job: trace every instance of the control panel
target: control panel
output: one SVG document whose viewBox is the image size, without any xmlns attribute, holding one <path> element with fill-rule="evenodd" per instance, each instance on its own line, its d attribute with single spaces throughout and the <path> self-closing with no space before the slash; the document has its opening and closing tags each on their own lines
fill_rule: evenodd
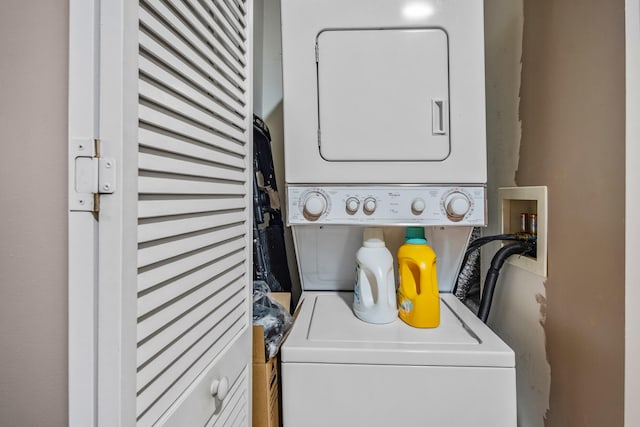
<svg viewBox="0 0 640 427">
<path fill-rule="evenodd" d="M 486 188 L 482 186 L 402 186 L 291 186 L 287 187 L 288 207 L 288 225 L 313 224 L 333 224 L 338 225 L 361 224 L 384 225 L 409 225 L 418 224 L 427 226 L 450 226 L 454 225 L 475 226 L 486 225 Z"/>
</svg>

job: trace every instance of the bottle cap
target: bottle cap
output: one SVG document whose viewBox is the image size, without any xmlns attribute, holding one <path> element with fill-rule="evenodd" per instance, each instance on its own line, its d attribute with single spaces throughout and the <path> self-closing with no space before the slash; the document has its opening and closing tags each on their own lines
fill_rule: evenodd
<svg viewBox="0 0 640 427">
<path fill-rule="evenodd" d="M 426 244 L 427 242 L 425 236 L 423 227 L 406 227 L 405 242 L 411 244 Z"/>
<path fill-rule="evenodd" d="M 365 228 L 363 242 L 363 246 L 368 247 L 385 247 L 384 235 L 382 228 Z"/>
</svg>

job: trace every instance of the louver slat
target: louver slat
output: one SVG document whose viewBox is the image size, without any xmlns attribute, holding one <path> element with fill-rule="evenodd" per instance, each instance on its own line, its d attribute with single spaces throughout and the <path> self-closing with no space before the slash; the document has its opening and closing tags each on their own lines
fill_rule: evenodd
<svg viewBox="0 0 640 427">
<path fill-rule="evenodd" d="M 224 6 L 225 4 L 225 9 L 229 11 L 234 20 L 236 20 L 243 28 L 247 25 L 242 12 L 239 8 L 237 4 L 232 0 L 223 0 Z"/>
<path fill-rule="evenodd" d="M 247 270 L 250 235 L 249 216 L 251 165 L 248 155 L 251 127 L 249 100 L 250 76 L 247 40 L 247 7 L 242 0 L 141 0 L 139 10 L 139 34 L 138 225 L 137 377 L 137 422 L 140 427 L 158 424 L 184 425 L 185 415 L 189 420 L 198 404 L 189 400 L 188 390 L 202 390 L 212 369 L 222 369 L 232 385 L 221 409 L 215 412 L 213 400 L 209 412 L 198 414 L 198 425 L 246 426 L 248 421 L 249 309 L 250 274 Z"/>
<path fill-rule="evenodd" d="M 239 33 L 231 34 L 229 28 L 224 26 L 219 17 L 210 13 L 211 8 L 201 2 L 192 3 L 194 12 L 207 28 L 227 46 L 230 46 L 233 51 L 240 55 L 246 55 L 246 48 L 244 44 L 245 38 L 243 32 Z"/>
<path fill-rule="evenodd" d="M 236 141 L 238 144 L 242 144 L 242 139 L 244 135 L 244 129 L 238 127 L 221 118 L 220 115 L 205 109 L 201 106 L 188 101 L 167 91 L 166 88 L 156 86 L 153 82 L 145 80 L 144 74 L 139 83 L 139 95 L 153 105 L 166 111 L 178 111 L 181 115 L 189 117 L 191 121 L 203 128 L 208 129 L 225 138 Z"/>
<path fill-rule="evenodd" d="M 138 108 L 140 120 L 173 135 L 177 138 L 188 138 L 209 145 L 214 149 L 222 150 L 239 155 L 243 155 L 244 149 L 243 145 L 217 133 L 212 128 L 208 128 L 197 122 L 180 116 L 177 111 L 169 109 L 162 109 L 157 105 L 153 105 L 142 100 Z"/>
<path fill-rule="evenodd" d="M 195 345 L 200 343 L 210 334 L 227 330 L 234 322 L 232 321 L 233 311 L 225 308 L 230 305 L 240 305 L 245 297 L 241 293 L 243 288 L 240 281 L 227 286 L 209 300 L 206 300 L 190 312 L 183 313 L 179 320 L 169 325 L 161 325 L 162 321 L 151 327 L 163 327 L 139 346 L 138 375 L 138 388 L 143 389 L 156 379 L 159 374 L 175 363 L 196 357 L 201 353 L 193 350 Z M 212 311 L 210 306 L 215 303 L 223 305 Z M 158 319 L 152 319 L 146 321 L 152 323 Z"/>
<path fill-rule="evenodd" d="M 212 179 L 208 180 L 204 179 L 198 180 L 187 177 L 168 174 L 156 174 L 147 176 L 139 176 L 138 183 L 139 191 L 148 194 L 197 194 L 220 195 L 239 195 L 243 194 L 244 189 L 242 184 L 238 183 Z"/>
<path fill-rule="evenodd" d="M 209 64 L 190 60 L 184 54 L 189 52 L 180 51 L 149 31 L 139 33 L 140 53 L 142 59 L 147 59 L 159 65 L 167 73 L 173 75 L 186 82 L 197 90 L 213 98 L 220 104 L 221 110 L 226 109 L 244 118 L 243 99 L 234 94 L 234 91 L 228 88 L 220 81 L 221 76 L 211 73 L 212 68 Z"/>
<path fill-rule="evenodd" d="M 173 257 L 196 251 L 214 244 L 218 242 L 232 239 L 243 238 L 245 230 L 243 223 L 232 226 L 218 227 L 202 232 L 189 233 L 185 235 L 164 239 L 160 243 L 150 246 L 140 247 L 138 254 L 138 267 L 143 267 L 166 260 L 167 253 Z"/>
<path fill-rule="evenodd" d="M 244 79 L 246 77 L 242 69 L 247 64 L 243 57 L 243 53 L 238 45 L 225 39 L 215 22 L 213 26 L 209 26 L 206 18 L 201 15 L 198 10 L 200 5 L 196 3 L 192 4 L 188 7 L 183 3 L 177 0 L 168 0 L 172 7 L 181 15 L 182 19 L 189 22 L 189 24 L 202 41 L 210 47 L 219 57 L 223 58 L 236 73 Z"/>
<path fill-rule="evenodd" d="M 197 34 L 197 30 L 190 26 L 184 17 L 176 9 L 171 9 L 158 0 L 150 0 L 142 3 L 149 11 L 159 17 L 156 22 L 172 32 L 174 36 L 187 45 L 201 58 L 219 70 L 226 80 L 234 86 L 244 92 L 245 78 L 243 73 L 239 72 L 239 68 L 234 65 L 231 60 L 227 59 L 230 55 L 224 48 L 220 49 L 215 49 L 203 41 Z M 153 28 L 161 31 L 157 32 L 163 35 L 163 32 L 158 26 Z"/>
<path fill-rule="evenodd" d="M 178 197 L 176 196 L 150 196 L 155 198 L 146 198 L 139 200 L 138 209 L 138 214 L 139 218 L 147 218 L 172 215 L 180 215 L 192 213 L 197 213 L 210 212 L 222 210 L 232 210 L 243 209 L 245 205 L 241 196 L 233 196 L 226 198 L 219 197 L 215 199 L 209 198 L 196 198 L 197 196 Z"/>
<path fill-rule="evenodd" d="M 235 251 L 245 249 L 244 241 L 236 240 L 231 241 L 223 242 L 192 254 L 187 254 L 187 256 L 178 256 L 152 268 L 144 269 L 139 269 L 138 280 L 138 291 L 143 291 L 160 284 L 165 284 L 167 281 L 174 280 L 181 275 L 208 263 L 212 260 L 223 257 Z"/>
<path fill-rule="evenodd" d="M 146 293 L 139 297 L 138 312 L 138 317 L 148 317 L 154 312 L 180 298 L 179 303 L 173 306 L 173 310 L 179 310 L 180 303 L 184 303 L 184 298 L 192 293 L 194 298 L 199 298 L 203 301 L 210 295 L 214 294 L 218 288 L 240 276 L 242 269 L 243 256 L 242 252 L 236 252 L 214 261 L 206 266 L 151 292 Z M 139 339 L 142 340 L 153 332 L 153 327 L 149 327 L 146 331 L 147 323 L 139 325 Z"/>
<path fill-rule="evenodd" d="M 186 41 L 178 36 L 175 32 L 165 26 L 160 22 L 149 12 L 142 8 L 140 9 L 142 34 L 147 34 L 158 42 L 166 46 L 179 55 L 183 57 L 185 61 L 208 75 L 220 85 L 226 91 L 244 105 L 245 96 L 242 85 L 237 84 L 235 80 L 225 72 L 223 67 L 206 59 L 204 55 Z"/>
<path fill-rule="evenodd" d="M 194 159 L 169 155 L 165 153 L 157 152 L 153 153 L 149 152 L 140 152 L 139 157 L 139 169 L 148 171 L 159 172 L 166 172 L 175 174 L 240 182 L 244 181 L 244 175 L 243 171 L 223 165 L 201 161 L 194 161 Z"/>
<path fill-rule="evenodd" d="M 208 15 L 213 21 L 217 28 L 222 30 L 226 37 L 235 42 L 239 46 L 243 46 L 246 40 L 246 36 L 244 28 L 237 28 L 229 24 L 229 23 L 224 17 L 222 12 L 215 1 L 210 1 L 201 3 L 206 10 Z"/>
<path fill-rule="evenodd" d="M 167 132 L 159 128 L 147 127 L 146 126 L 139 129 L 139 145 L 143 147 L 180 155 L 187 157 L 196 158 L 205 161 L 213 162 L 224 165 L 227 168 L 244 171 L 244 160 L 240 155 L 219 149 L 205 143 Z"/>
<path fill-rule="evenodd" d="M 152 59 L 144 57 L 140 57 L 139 63 L 140 73 L 147 79 L 154 82 L 158 82 L 173 91 L 182 98 L 187 100 L 202 109 L 209 111 L 214 111 L 226 122 L 238 128 L 243 129 L 244 123 L 244 117 L 237 112 L 231 105 L 225 105 L 225 108 L 220 108 L 220 103 L 225 101 L 219 98 L 224 95 L 220 93 L 215 97 L 203 92 L 203 88 L 197 86 L 185 76 L 175 75 L 170 70 L 163 68 L 166 64 L 155 64 Z M 233 100 L 228 99 L 229 104 L 233 104 Z"/>
<path fill-rule="evenodd" d="M 207 212 L 203 215 L 194 214 L 187 217 L 181 216 L 166 219 L 151 221 L 140 221 L 138 229 L 138 242 L 142 243 L 151 241 L 209 229 L 237 223 L 238 220 L 239 210 L 232 210 L 230 211 L 220 211 L 216 213 Z"/>
</svg>

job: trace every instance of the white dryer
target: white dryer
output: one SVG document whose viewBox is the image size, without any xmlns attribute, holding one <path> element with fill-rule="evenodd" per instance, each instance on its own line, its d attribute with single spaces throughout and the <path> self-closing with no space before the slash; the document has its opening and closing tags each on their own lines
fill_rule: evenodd
<svg viewBox="0 0 640 427">
<path fill-rule="evenodd" d="M 461 184 L 482 185 L 486 183 L 486 157 L 483 2 L 479 0 L 281 0 L 282 24 L 283 97 L 286 180 L 288 184 Z"/>
</svg>

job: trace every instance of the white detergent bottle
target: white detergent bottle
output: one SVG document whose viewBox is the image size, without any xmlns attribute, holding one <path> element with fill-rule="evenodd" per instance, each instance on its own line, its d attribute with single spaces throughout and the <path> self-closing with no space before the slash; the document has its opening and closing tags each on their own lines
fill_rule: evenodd
<svg viewBox="0 0 640 427">
<path fill-rule="evenodd" d="M 366 322 L 376 324 L 383 324 L 392 322 L 397 318 L 398 314 L 396 299 L 396 292 L 393 265 L 393 258 L 390 252 L 385 246 L 382 228 L 365 228 L 364 233 L 363 245 L 358 251 L 356 257 L 357 262 L 353 309 L 355 315 L 360 319 Z"/>
</svg>

